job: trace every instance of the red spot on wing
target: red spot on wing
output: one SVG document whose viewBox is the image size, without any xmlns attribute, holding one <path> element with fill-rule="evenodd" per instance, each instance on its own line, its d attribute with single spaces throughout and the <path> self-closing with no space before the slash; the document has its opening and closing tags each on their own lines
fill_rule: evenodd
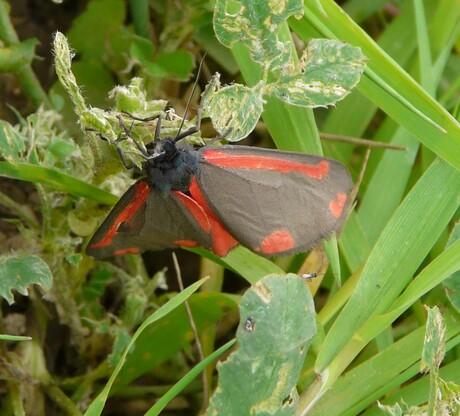
<svg viewBox="0 0 460 416">
<path fill-rule="evenodd" d="M 195 241 L 191 240 L 177 240 L 173 243 L 179 246 L 188 247 L 194 247 L 198 245 L 199 244 Z"/>
<path fill-rule="evenodd" d="M 229 233 L 216 216 L 207 203 L 203 195 L 195 177 L 193 177 L 189 190 L 193 198 L 204 210 L 208 219 L 209 219 L 211 226 L 211 231 L 212 251 L 216 254 L 222 257 L 227 255 L 230 250 L 240 243 Z"/>
<path fill-rule="evenodd" d="M 344 193 L 338 193 L 335 200 L 332 200 L 329 204 L 329 209 L 331 213 L 335 218 L 339 218 L 342 214 L 347 199 L 347 195 Z"/>
<path fill-rule="evenodd" d="M 322 160 L 316 164 L 305 164 L 284 159 L 257 155 L 234 155 L 220 151 L 216 149 L 203 150 L 203 155 L 206 161 L 216 166 L 230 168 L 243 168 L 253 170 L 272 170 L 283 173 L 298 172 L 311 178 L 320 179 L 324 178 L 328 173 L 330 169 L 330 163 L 326 160 Z"/>
<path fill-rule="evenodd" d="M 113 255 L 133 254 L 137 254 L 141 251 L 137 248 L 123 248 L 125 249 L 120 249 L 113 252 Z"/>
<path fill-rule="evenodd" d="M 90 248 L 96 248 L 105 247 L 111 244 L 113 239 L 116 234 L 119 227 L 121 223 L 128 221 L 138 210 L 145 202 L 147 198 L 150 188 L 146 182 L 139 182 L 136 188 L 135 193 L 133 198 L 130 202 L 120 213 L 112 223 L 106 233 L 100 241 L 91 245 Z M 132 249 L 122 249 L 125 250 L 134 250 Z M 114 253 L 117 254 L 118 252 Z"/>
<path fill-rule="evenodd" d="M 259 251 L 265 254 L 271 255 L 288 251 L 295 248 L 295 242 L 290 232 L 284 229 L 280 229 L 273 232 L 264 238 L 259 248 L 255 249 L 255 251 Z"/>
</svg>

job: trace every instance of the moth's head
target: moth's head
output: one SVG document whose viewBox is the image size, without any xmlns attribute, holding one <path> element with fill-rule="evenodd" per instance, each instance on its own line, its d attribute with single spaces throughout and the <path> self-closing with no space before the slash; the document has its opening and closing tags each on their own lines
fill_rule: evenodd
<svg viewBox="0 0 460 416">
<path fill-rule="evenodd" d="M 155 141 L 154 141 L 147 146 L 148 153 L 149 153 L 147 160 L 155 163 L 159 161 L 169 160 L 173 158 L 177 153 L 177 148 L 175 142 L 170 138 L 167 138 Z"/>
</svg>

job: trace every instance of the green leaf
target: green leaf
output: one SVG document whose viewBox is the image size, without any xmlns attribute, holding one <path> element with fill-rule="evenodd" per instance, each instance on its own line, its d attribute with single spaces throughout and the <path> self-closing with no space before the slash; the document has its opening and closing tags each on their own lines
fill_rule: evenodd
<svg viewBox="0 0 460 416">
<path fill-rule="evenodd" d="M 340 377 L 334 384 L 312 407 L 308 414 L 312 416 L 331 416 L 356 415 L 370 402 L 374 402 L 380 395 L 379 390 L 384 384 L 389 383 L 414 364 L 415 358 L 420 356 L 424 332 L 424 328 L 418 328 L 390 346 L 379 354 L 373 356 L 348 372 Z M 359 407 L 355 412 L 344 413 L 354 407 Z M 417 373 L 414 369 L 410 374 Z M 365 403 L 359 406 L 363 402 Z"/>
<path fill-rule="evenodd" d="M 337 41 L 321 39 L 312 39 L 303 53 L 301 60 L 303 68 L 302 72 L 294 74 L 283 74 L 278 81 L 268 86 L 268 91 L 287 103 L 310 108 L 331 105 L 344 98 L 359 81 L 365 66 L 365 59 L 360 49 Z"/>
<path fill-rule="evenodd" d="M 194 62 L 192 54 L 183 50 L 179 50 L 160 53 L 155 56 L 154 52 L 155 52 L 151 41 L 144 38 L 135 37 L 130 46 L 130 55 L 148 70 L 151 75 L 159 77 L 163 77 L 169 75 L 177 76 L 181 80 L 187 80 L 194 66 Z"/>
<path fill-rule="evenodd" d="M 34 284 L 40 285 L 46 291 L 50 289 L 52 285 L 52 274 L 46 262 L 36 255 L 17 257 L 11 256 L 0 259 L 0 294 L 9 304 L 13 303 L 14 299 L 12 291 L 14 290 L 23 295 L 28 295 L 28 287 Z"/>
<path fill-rule="evenodd" d="M 291 0 L 275 2 L 265 2 L 246 0 L 216 0 L 213 23 L 216 35 L 220 42 L 229 48 L 238 41 L 250 49 L 251 56 L 254 61 L 272 69 L 282 68 L 291 59 L 292 45 L 288 42 L 281 42 L 278 38 L 279 26 L 289 17 L 293 15 L 300 17 L 303 12 L 303 2 L 296 0 Z"/>
<path fill-rule="evenodd" d="M 181 80 L 186 81 L 189 77 L 194 66 L 194 62 L 193 55 L 187 51 L 181 50 L 170 52 L 165 52 L 160 54 L 154 59 L 154 63 L 160 66 L 165 71 L 167 75 L 172 75 L 176 76 Z"/>
<path fill-rule="evenodd" d="M 8 161 L 12 162 L 20 160 L 21 153 L 25 151 L 25 147 L 24 138 L 10 123 L 0 120 L 0 153 L 1 157 Z"/>
<path fill-rule="evenodd" d="M 130 46 L 130 55 L 135 59 L 141 62 L 143 62 L 151 60 L 154 54 L 154 50 L 152 42 L 148 39 L 139 36 L 135 36 Z"/>
<path fill-rule="evenodd" d="M 167 100 L 148 100 L 146 90 L 145 92 L 144 79 L 135 77 L 130 80 L 129 84 L 122 86 L 117 86 L 111 90 L 111 96 L 115 103 L 114 110 L 118 112 L 128 112 L 134 114 L 139 117 L 151 117 L 159 113 L 165 114 L 165 109 L 167 105 Z"/>
<path fill-rule="evenodd" d="M 253 130 L 263 111 L 263 101 L 261 92 L 259 88 L 251 88 L 238 84 L 222 87 L 205 98 L 203 107 L 207 114 L 211 119 L 214 127 L 220 134 L 224 134 L 226 140 L 233 141 L 237 141 L 243 139 Z M 213 81 L 218 88 L 218 77 L 215 77 Z"/>
<path fill-rule="evenodd" d="M 88 57 L 99 59 L 103 56 L 108 42 L 113 34 L 117 32 L 119 27 L 122 26 L 126 15 L 126 5 L 124 1 L 120 0 L 93 0 L 87 4 L 85 11 L 78 16 L 73 22 L 72 26 L 67 33 L 71 45 L 80 53 Z"/>
<path fill-rule="evenodd" d="M 69 140 L 56 137 L 50 145 L 49 144 L 48 150 L 55 156 L 60 160 L 64 160 L 72 155 L 78 151 L 78 148 L 74 141 Z"/>
<path fill-rule="evenodd" d="M 43 167 L 26 163 L 19 163 L 11 164 L 7 162 L 0 162 L 0 176 L 4 176 L 8 177 L 47 185 L 57 190 L 67 192 L 73 195 L 84 197 L 106 205 L 113 205 L 117 202 L 118 198 L 106 191 L 52 168 Z"/>
<path fill-rule="evenodd" d="M 282 150 L 299 151 L 314 154 L 322 154 L 317 128 L 312 110 L 296 106 L 291 106 L 273 96 L 267 96 L 267 100 L 262 117 L 277 147 Z M 240 68 L 245 80 L 248 85 L 255 85 L 261 80 L 260 68 L 249 58 L 247 49 L 237 44 L 232 50 Z M 282 30 L 282 34 L 289 38 L 290 34 L 288 26 L 283 24 Z"/>
<path fill-rule="evenodd" d="M 238 350 L 231 354 L 227 361 L 218 365 L 219 383 L 215 393 L 211 399 L 208 414 L 237 415 L 294 415 L 297 406 L 298 396 L 295 386 L 309 345 L 316 331 L 314 305 L 309 291 L 304 281 L 296 275 L 270 275 L 265 277 L 246 292 L 240 303 L 240 324 L 237 331 Z"/>
<path fill-rule="evenodd" d="M 0 72 L 18 72 L 25 66 L 32 63 L 35 56 L 35 47 L 39 42 L 35 39 L 28 39 L 20 43 L 6 47 L 0 47 Z"/>
</svg>

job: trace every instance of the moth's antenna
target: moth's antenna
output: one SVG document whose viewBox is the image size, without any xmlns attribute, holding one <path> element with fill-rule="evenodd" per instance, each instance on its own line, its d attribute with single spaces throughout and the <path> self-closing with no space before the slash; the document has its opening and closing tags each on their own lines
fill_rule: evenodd
<svg viewBox="0 0 460 416">
<path fill-rule="evenodd" d="M 205 53 L 202 58 L 199 65 L 196 78 L 193 87 L 192 91 L 188 99 L 183 117 L 178 131 L 176 137 L 179 136 L 184 124 L 187 117 L 187 114 L 189 110 L 191 102 L 192 99 L 197 87 L 198 81 L 200 77 L 201 72 L 205 57 L 206 57 L 206 53 Z"/>
</svg>

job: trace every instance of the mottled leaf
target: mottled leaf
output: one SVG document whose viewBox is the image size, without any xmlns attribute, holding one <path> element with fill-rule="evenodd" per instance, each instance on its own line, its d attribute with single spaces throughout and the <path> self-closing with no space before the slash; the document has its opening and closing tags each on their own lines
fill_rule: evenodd
<svg viewBox="0 0 460 416">
<path fill-rule="evenodd" d="M 260 89 L 247 87 L 240 84 L 234 84 L 212 91 L 210 96 L 204 98 L 203 108 L 212 121 L 214 128 L 221 134 L 225 135 L 225 139 L 231 141 L 237 141 L 246 137 L 254 128 L 263 110 L 263 101 Z M 218 85 L 218 76 L 215 76 L 212 82 Z"/>
<path fill-rule="evenodd" d="M 298 401 L 296 385 L 309 344 L 316 331 L 314 306 L 310 293 L 303 280 L 296 275 L 277 275 L 273 274 L 265 277 L 248 290 L 240 301 L 240 324 L 237 331 L 238 350 L 231 354 L 225 362 L 218 365 L 219 377 L 219 384 L 211 400 L 207 415 L 294 415 Z"/>
<path fill-rule="evenodd" d="M 0 121 L 0 156 L 6 160 L 11 163 L 17 161 L 21 160 L 20 154 L 25 151 L 25 145 L 24 138 L 12 125 L 5 121 Z"/>
<path fill-rule="evenodd" d="M 427 311 L 427 317 L 425 337 L 421 360 L 421 372 L 432 372 L 437 373 L 445 354 L 446 332 L 446 326 L 440 313 L 439 308 L 435 307 L 431 308 L 426 307 Z"/>
<path fill-rule="evenodd" d="M 321 39 L 313 39 L 309 43 L 301 58 L 302 71 L 294 74 L 284 73 L 277 82 L 269 85 L 268 90 L 282 100 L 291 104 L 310 108 L 331 105 L 347 96 L 359 81 L 365 66 L 365 59 L 360 49 L 337 41 Z"/>
<path fill-rule="evenodd" d="M 271 69 L 282 68 L 291 58 L 291 44 L 287 42 L 283 43 L 278 38 L 278 27 L 290 16 L 302 17 L 303 11 L 303 2 L 296 0 L 257 2 L 249 0 L 216 0 L 213 23 L 216 36 L 223 45 L 230 47 L 236 42 L 240 42 L 247 46 L 250 51 L 253 60 L 264 65 L 270 65 Z"/>
</svg>

